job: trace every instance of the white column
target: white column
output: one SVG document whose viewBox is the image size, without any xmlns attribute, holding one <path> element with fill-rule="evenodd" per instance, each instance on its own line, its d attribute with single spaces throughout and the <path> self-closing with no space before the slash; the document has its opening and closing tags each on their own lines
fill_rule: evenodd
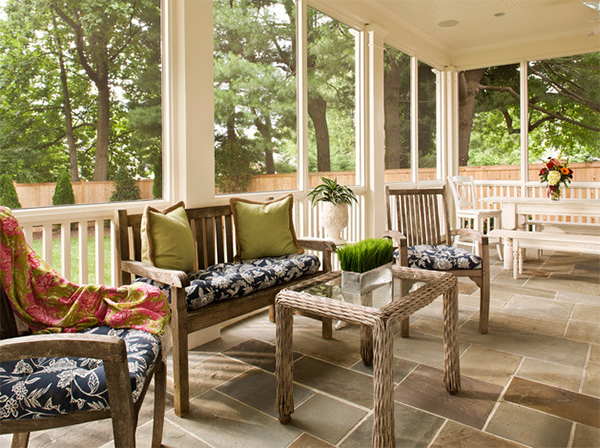
<svg viewBox="0 0 600 448">
<path fill-rule="evenodd" d="M 529 196 L 528 188 L 524 185 L 528 182 L 528 168 L 529 164 L 528 159 L 528 90 L 528 67 L 527 62 L 522 62 L 520 65 L 520 114 L 521 130 L 520 134 L 521 158 L 521 173 L 522 196 Z"/>
<path fill-rule="evenodd" d="M 384 171 L 385 166 L 384 149 L 385 145 L 384 124 L 384 43 L 385 31 L 373 25 L 369 25 L 366 30 L 368 45 L 368 52 L 366 76 L 367 80 L 367 111 L 365 131 L 367 144 L 364 155 L 365 167 L 365 232 L 365 237 L 379 237 L 386 228 L 386 213 Z"/>
<path fill-rule="evenodd" d="M 418 90 L 419 85 L 418 74 L 418 61 L 417 57 L 413 56 L 410 59 L 410 142 L 411 164 L 411 182 L 418 182 L 418 167 L 419 141 L 418 130 L 419 110 L 418 103 L 419 99 Z"/>
<path fill-rule="evenodd" d="M 167 189 L 167 198 L 173 200 L 183 199 L 188 207 L 214 204 L 214 157 L 213 56 L 213 1 L 194 1 L 174 0 L 169 3 L 168 16 L 165 21 L 171 39 L 166 49 L 170 54 L 171 66 L 166 68 L 166 86 L 169 108 L 173 113 L 168 118 L 173 135 L 165 135 L 165 147 L 169 156 L 165 161 L 165 173 L 169 172 L 172 188 Z"/>
<path fill-rule="evenodd" d="M 307 5 L 305 0 L 298 0 L 296 17 L 297 39 L 296 38 L 297 95 L 297 189 L 305 195 L 308 191 L 310 187 L 308 183 L 308 171 L 309 167 L 308 158 L 308 106 L 307 53 Z M 308 207 L 312 207 L 309 201 L 297 201 L 298 211 L 297 209 L 299 229 L 297 229 L 300 235 L 308 235 L 310 231 L 310 227 L 309 223 L 310 215 Z"/>
</svg>

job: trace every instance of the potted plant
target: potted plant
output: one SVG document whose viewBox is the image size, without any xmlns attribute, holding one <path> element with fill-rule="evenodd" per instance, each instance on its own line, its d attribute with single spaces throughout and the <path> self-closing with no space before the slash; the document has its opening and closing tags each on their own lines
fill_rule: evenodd
<svg viewBox="0 0 600 448">
<path fill-rule="evenodd" d="M 348 224 L 348 206 L 357 201 L 356 195 L 349 187 L 339 184 L 336 178 L 332 180 L 321 176 L 322 183 L 306 196 L 311 198 L 312 204 L 315 205 L 319 202 L 322 202 L 321 215 L 321 224 L 325 231 L 325 236 L 337 244 L 345 242 L 341 235 L 341 233 Z"/>
<path fill-rule="evenodd" d="M 376 288 L 382 285 L 392 283 L 392 278 L 391 269 L 393 258 L 394 249 L 392 240 L 383 238 L 376 239 L 368 239 L 352 244 L 347 244 L 336 248 L 336 252 L 338 256 L 342 273 L 342 291 L 343 295 L 357 296 L 361 297 L 371 292 Z"/>
</svg>

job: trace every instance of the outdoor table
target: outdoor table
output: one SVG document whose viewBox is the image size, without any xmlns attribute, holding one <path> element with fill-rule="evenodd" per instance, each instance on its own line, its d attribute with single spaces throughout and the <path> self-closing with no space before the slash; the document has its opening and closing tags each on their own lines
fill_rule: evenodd
<svg viewBox="0 0 600 448">
<path fill-rule="evenodd" d="M 380 306 L 375 303 L 350 303 L 342 299 L 339 289 L 341 271 L 330 272 L 298 284 L 292 288 L 281 291 L 276 298 L 276 407 L 281 423 L 289 423 L 294 410 L 293 391 L 293 313 L 297 311 L 307 314 L 361 325 L 361 355 L 366 366 L 373 363 L 374 391 L 374 424 L 372 441 L 374 447 L 395 447 L 395 442 L 393 390 L 393 338 L 395 325 L 443 295 L 444 341 L 444 385 L 452 395 L 460 389 L 458 321 L 458 297 L 457 280 L 454 274 L 393 266 L 392 277 L 401 281 L 414 284 L 413 290 L 402 296 L 402 291 L 409 291 L 405 284 L 400 288 L 396 288 L 396 294 Z M 335 293 L 330 297 L 317 296 L 314 286 L 331 285 L 328 289 Z"/>
</svg>

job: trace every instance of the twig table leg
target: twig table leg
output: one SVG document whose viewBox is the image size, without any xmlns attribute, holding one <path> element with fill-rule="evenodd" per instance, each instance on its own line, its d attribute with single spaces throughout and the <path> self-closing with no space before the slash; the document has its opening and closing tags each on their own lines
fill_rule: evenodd
<svg viewBox="0 0 600 448">
<path fill-rule="evenodd" d="M 374 422 L 372 438 L 372 446 L 376 448 L 391 448 L 395 447 L 395 431 L 393 389 L 394 391 L 393 378 L 393 336 L 392 325 L 388 326 L 386 321 L 377 321 L 373 329 L 375 350 L 374 348 L 374 368 L 373 372 L 374 392 Z"/>
<path fill-rule="evenodd" d="M 452 287 L 443 294 L 443 307 L 444 329 L 443 335 L 444 345 L 444 383 L 448 392 L 454 394 L 458 392 L 460 388 L 460 372 L 459 349 L 458 326 L 458 296 L 457 287 Z"/>
<path fill-rule="evenodd" d="M 291 309 L 278 303 L 276 306 L 276 392 L 276 409 L 281 423 L 289 423 L 294 409 L 293 384 L 293 318 Z"/>
</svg>

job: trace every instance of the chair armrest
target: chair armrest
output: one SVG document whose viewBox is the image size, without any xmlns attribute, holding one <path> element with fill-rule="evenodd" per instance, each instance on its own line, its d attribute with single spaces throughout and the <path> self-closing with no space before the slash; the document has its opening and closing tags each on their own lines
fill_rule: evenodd
<svg viewBox="0 0 600 448">
<path fill-rule="evenodd" d="M 398 250 L 398 258 L 397 265 L 402 266 L 408 266 L 408 249 L 407 238 L 400 232 L 396 230 L 385 230 L 382 235 L 383 238 L 391 238 L 396 242 Z"/>
<path fill-rule="evenodd" d="M 480 232 L 472 229 L 455 229 L 450 232 L 451 236 L 461 235 L 471 237 L 480 244 L 480 246 L 488 246 L 488 237 Z"/>
<path fill-rule="evenodd" d="M 0 361 L 4 361 L 43 357 L 79 357 L 101 359 L 108 362 L 119 363 L 127 363 L 127 355 L 125 341 L 117 336 L 97 335 L 74 333 L 46 334 L 11 338 L 0 341 Z"/>
<path fill-rule="evenodd" d="M 182 271 L 158 268 L 149 264 L 132 260 L 121 260 L 121 270 L 135 275 L 148 278 L 161 283 L 180 288 L 184 288 L 190 285 L 190 281 L 188 275 Z"/>
</svg>

